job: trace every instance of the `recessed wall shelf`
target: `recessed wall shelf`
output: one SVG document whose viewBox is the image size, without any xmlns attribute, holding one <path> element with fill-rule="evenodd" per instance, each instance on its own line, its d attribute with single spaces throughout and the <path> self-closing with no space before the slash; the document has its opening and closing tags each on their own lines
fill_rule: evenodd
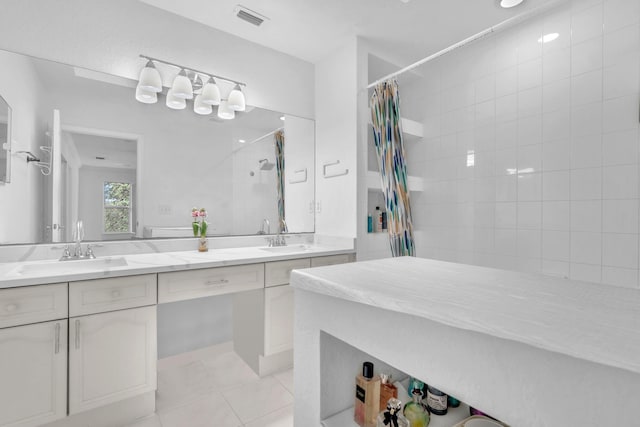
<svg viewBox="0 0 640 427">
<path fill-rule="evenodd" d="M 423 128 L 424 130 L 423 124 L 419 122 L 405 118 L 401 118 L 401 124 L 403 133 L 407 141 L 415 141 L 422 138 L 424 133 Z"/>
<path fill-rule="evenodd" d="M 379 172 L 375 171 L 367 171 L 367 188 L 373 190 L 382 190 L 381 181 Z M 413 176 L 408 176 L 408 186 L 410 192 L 420 192 L 424 191 L 424 180 L 421 178 Z"/>
</svg>

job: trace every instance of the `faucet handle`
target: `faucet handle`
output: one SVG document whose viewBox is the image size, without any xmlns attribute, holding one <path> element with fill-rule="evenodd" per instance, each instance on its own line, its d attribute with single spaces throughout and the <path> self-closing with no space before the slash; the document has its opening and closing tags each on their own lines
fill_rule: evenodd
<svg viewBox="0 0 640 427">
<path fill-rule="evenodd" d="M 93 251 L 93 245 L 89 244 L 87 244 L 87 247 L 85 256 L 86 258 L 95 259 L 96 257 Z"/>
<path fill-rule="evenodd" d="M 68 244 L 67 246 L 66 244 L 63 249 L 63 253 L 61 259 L 60 257 L 60 261 L 69 260 L 71 257 L 71 255 Z"/>
</svg>

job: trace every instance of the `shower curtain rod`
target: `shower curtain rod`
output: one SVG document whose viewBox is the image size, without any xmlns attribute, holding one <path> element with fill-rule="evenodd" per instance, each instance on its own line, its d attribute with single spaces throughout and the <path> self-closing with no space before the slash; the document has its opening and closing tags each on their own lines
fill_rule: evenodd
<svg viewBox="0 0 640 427">
<path fill-rule="evenodd" d="M 284 130 L 284 127 L 279 127 L 281 128 L 278 128 L 253 140 L 248 143 L 245 144 L 248 145 L 249 145 L 254 143 L 269 136 L 274 134 L 279 131 Z"/>
<path fill-rule="evenodd" d="M 499 31 L 516 24 L 523 20 L 536 15 L 550 8 L 556 4 L 566 0 L 552 0 L 514 17 L 510 18 L 480 32 L 452 45 L 439 51 L 416 62 L 399 70 L 389 74 L 375 81 L 367 86 L 367 90 L 383 82 L 412 70 L 430 61 L 448 53 L 456 49 L 464 46 L 495 32 Z"/>
</svg>

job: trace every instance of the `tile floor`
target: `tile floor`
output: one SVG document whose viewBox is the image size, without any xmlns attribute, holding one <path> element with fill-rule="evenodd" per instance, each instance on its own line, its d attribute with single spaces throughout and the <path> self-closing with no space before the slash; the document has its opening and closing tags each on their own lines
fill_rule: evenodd
<svg viewBox="0 0 640 427">
<path fill-rule="evenodd" d="M 293 373 L 291 369 L 280 373 L 260 378 L 234 353 L 230 344 L 226 343 L 218 346 L 161 360 L 158 363 L 158 388 L 156 396 L 156 414 L 138 421 L 125 427 L 243 427 L 293 427 Z"/>
</svg>

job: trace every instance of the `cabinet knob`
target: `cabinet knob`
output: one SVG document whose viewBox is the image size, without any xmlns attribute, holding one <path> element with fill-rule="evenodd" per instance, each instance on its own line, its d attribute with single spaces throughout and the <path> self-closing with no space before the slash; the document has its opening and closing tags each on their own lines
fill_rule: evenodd
<svg viewBox="0 0 640 427">
<path fill-rule="evenodd" d="M 119 290 L 113 290 L 111 293 L 112 298 L 116 298 L 120 297 L 121 294 Z"/>
<path fill-rule="evenodd" d="M 11 303 L 6 305 L 5 309 L 7 312 L 11 312 L 15 311 L 18 307 L 17 304 Z"/>
</svg>

